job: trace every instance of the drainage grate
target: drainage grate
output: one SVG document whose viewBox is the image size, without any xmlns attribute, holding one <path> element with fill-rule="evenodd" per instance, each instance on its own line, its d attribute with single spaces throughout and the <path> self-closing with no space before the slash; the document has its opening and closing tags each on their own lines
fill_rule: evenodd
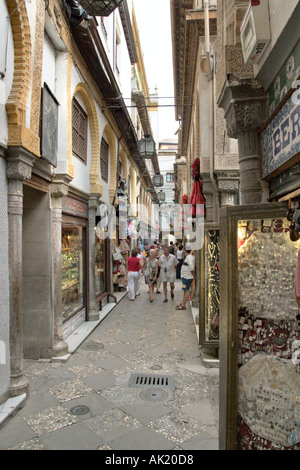
<svg viewBox="0 0 300 470">
<path fill-rule="evenodd" d="M 129 381 L 129 386 L 136 387 L 145 387 L 150 388 L 148 387 L 170 388 L 174 388 L 174 379 L 172 376 L 164 375 L 141 374 L 140 374 L 132 374 Z"/>
</svg>

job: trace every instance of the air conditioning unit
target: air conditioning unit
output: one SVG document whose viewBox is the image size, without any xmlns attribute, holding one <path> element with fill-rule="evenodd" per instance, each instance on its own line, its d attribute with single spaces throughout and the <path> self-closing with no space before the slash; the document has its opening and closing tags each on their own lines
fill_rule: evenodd
<svg viewBox="0 0 300 470">
<path fill-rule="evenodd" d="M 269 9 L 268 0 L 251 0 L 247 11 L 242 23 L 241 30 L 241 41 L 244 59 L 245 64 L 257 64 L 260 60 L 265 50 L 271 39 L 270 23 L 269 16 Z"/>
</svg>

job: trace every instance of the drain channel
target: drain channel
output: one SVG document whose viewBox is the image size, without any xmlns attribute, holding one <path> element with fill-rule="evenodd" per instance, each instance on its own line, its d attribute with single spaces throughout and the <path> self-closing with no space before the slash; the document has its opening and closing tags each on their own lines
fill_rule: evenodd
<svg viewBox="0 0 300 470">
<path fill-rule="evenodd" d="M 136 387 L 145 387 L 150 388 L 148 387 L 170 388 L 174 388 L 174 378 L 171 376 L 164 375 L 142 374 L 132 374 L 129 381 L 129 386 Z"/>
</svg>

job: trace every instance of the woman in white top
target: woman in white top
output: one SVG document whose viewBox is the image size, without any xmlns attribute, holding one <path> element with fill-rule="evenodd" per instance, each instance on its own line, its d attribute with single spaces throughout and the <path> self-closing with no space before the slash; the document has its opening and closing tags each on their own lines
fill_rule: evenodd
<svg viewBox="0 0 300 470">
<path fill-rule="evenodd" d="M 176 279 L 181 279 L 181 269 L 183 261 L 183 245 L 179 245 L 178 249 L 177 250 L 177 254 L 176 252 L 178 263 L 176 271 Z"/>
<path fill-rule="evenodd" d="M 163 302 L 165 303 L 168 302 L 167 293 L 167 283 L 170 282 L 171 294 L 171 299 L 174 299 L 174 291 L 175 285 L 176 269 L 178 262 L 177 258 L 174 255 L 170 254 L 170 251 L 168 247 L 164 247 L 164 254 L 159 259 L 159 265 L 161 269 L 160 274 L 162 277 L 163 287 L 165 298 Z"/>
<path fill-rule="evenodd" d="M 148 284 L 150 297 L 150 302 L 153 302 L 153 297 L 154 287 L 156 284 L 158 273 L 158 261 L 156 257 L 156 250 L 154 249 L 150 249 L 148 261 L 147 259 L 147 266 L 145 272 L 145 283 Z"/>
</svg>

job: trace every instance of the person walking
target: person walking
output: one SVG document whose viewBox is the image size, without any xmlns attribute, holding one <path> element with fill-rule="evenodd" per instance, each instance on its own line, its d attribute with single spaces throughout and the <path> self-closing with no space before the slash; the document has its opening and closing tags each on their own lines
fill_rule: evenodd
<svg viewBox="0 0 300 470">
<path fill-rule="evenodd" d="M 170 243 L 169 250 L 170 254 L 175 255 L 175 249 L 173 241 L 170 241 Z"/>
<path fill-rule="evenodd" d="M 176 271 L 176 279 L 181 279 L 181 269 L 183 261 L 183 245 L 179 245 L 179 246 L 176 253 L 177 258 L 178 262 L 177 268 Z"/>
<path fill-rule="evenodd" d="M 161 269 L 158 262 L 158 268 L 158 269 L 156 285 L 156 294 L 161 294 L 160 287 L 161 289 L 162 279 L 162 278 L 160 274 Z M 159 263 L 160 252 L 160 248 L 156 248 L 155 251 L 155 255 L 157 260 Z"/>
<path fill-rule="evenodd" d="M 139 277 L 138 279 L 137 294 L 135 295 L 139 296 L 140 294 L 140 288 L 142 276 L 144 275 L 144 257 L 141 246 L 139 245 L 137 246 L 138 254 L 137 256 L 140 260 L 141 258 L 142 264 L 141 268 L 139 271 Z"/>
<path fill-rule="evenodd" d="M 194 296 L 195 289 L 196 275 L 197 274 L 195 274 L 191 287 L 191 291 L 190 295 L 188 299 L 189 301 L 193 300 Z M 194 258 L 195 260 L 195 253 L 192 249 L 191 254 Z"/>
<path fill-rule="evenodd" d="M 150 299 L 149 297 L 150 302 L 153 302 L 153 296 L 154 288 L 156 284 L 158 276 L 158 261 L 156 255 L 156 250 L 154 249 L 150 249 L 148 261 L 147 259 L 147 266 L 145 272 L 145 282 L 147 285 L 148 283 Z"/>
<path fill-rule="evenodd" d="M 189 293 L 192 285 L 192 283 L 195 277 L 195 259 L 191 252 L 190 248 L 184 248 L 184 255 L 185 257 L 182 265 L 181 272 L 182 283 L 183 297 L 182 303 L 176 306 L 176 310 L 186 310 L 186 305 L 189 297 Z"/>
<path fill-rule="evenodd" d="M 177 259 L 174 255 L 170 254 L 170 250 L 169 247 L 164 247 L 164 254 L 160 257 L 159 261 L 159 265 L 161 269 L 161 273 L 165 298 L 163 302 L 165 303 L 168 302 L 167 288 L 167 284 L 170 283 L 171 295 L 171 299 L 174 299 L 174 292 L 176 273 L 176 267 L 178 263 Z"/>
<path fill-rule="evenodd" d="M 129 299 L 130 301 L 134 301 L 138 291 L 138 281 L 140 273 L 140 269 L 142 268 L 142 259 L 137 257 L 138 253 L 138 251 L 135 247 L 132 251 L 131 255 L 127 260 L 126 265 L 128 273 L 128 281 L 129 295 Z"/>
</svg>

